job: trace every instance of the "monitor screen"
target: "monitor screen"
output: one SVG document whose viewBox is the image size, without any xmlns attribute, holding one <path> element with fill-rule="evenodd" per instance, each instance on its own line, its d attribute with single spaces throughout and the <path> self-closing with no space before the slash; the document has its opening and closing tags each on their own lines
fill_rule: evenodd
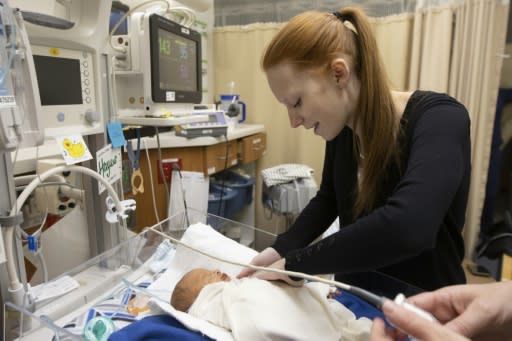
<svg viewBox="0 0 512 341">
<path fill-rule="evenodd" d="M 196 44 L 193 40 L 186 39 L 175 34 L 162 29 L 158 29 L 159 39 L 159 52 L 160 80 L 159 85 L 160 89 L 169 90 L 197 91 L 197 67 L 196 63 L 197 55 L 197 49 Z"/>
<path fill-rule="evenodd" d="M 165 18 L 154 14 L 150 18 L 151 77 L 152 89 L 152 98 L 154 102 L 161 103 L 200 103 L 202 98 L 201 49 L 201 37 L 199 33 L 188 28 L 184 27 Z"/>
<path fill-rule="evenodd" d="M 70 105 L 83 103 L 81 82 L 80 65 L 80 60 L 76 59 L 55 57 L 37 55 L 33 55 L 41 102 L 42 106 L 57 105 Z"/>
</svg>

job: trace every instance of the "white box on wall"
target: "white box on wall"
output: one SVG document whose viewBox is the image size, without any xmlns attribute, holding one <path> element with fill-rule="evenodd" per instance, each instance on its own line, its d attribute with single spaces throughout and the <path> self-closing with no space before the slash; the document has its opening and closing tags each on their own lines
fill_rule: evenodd
<svg viewBox="0 0 512 341">
<path fill-rule="evenodd" d="M 51 186 L 38 187 L 35 192 L 36 202 L 37 207 L 41 212 L 45 212 L 47 206 L 48 208 L 48 213 L 63 216 L 76 206 L 76 202 L 74 199 L 62 197 L 59 193 L 59 185 L 53 185 Z M 36 168 L 37 175 L 55 167 L 65 165 L 65 161 L 62 159 L 43 159 L 37 161 Z M 65 172 L 59 176 L 62 176 L 70 186 L 79 186 L 80 182 L 80 176 L 75 172 Z"/>
</svg>

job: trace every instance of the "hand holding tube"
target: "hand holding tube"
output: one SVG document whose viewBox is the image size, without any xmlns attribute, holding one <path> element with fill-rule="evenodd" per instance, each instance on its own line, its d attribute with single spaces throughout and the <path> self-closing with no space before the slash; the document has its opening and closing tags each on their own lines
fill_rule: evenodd
<svg viewBox="0 0 512 341">
<path fill-rule="evenodd" d="M 298 287 L 303 285 L 304 281 L 303 279 L 298 280 L 294 280 L 287 275 L 282 273 L 274 272 L 270 272 L 259 270 L 254 273 L 252 277 L 270 281 L 279 280 L 283 281 L 288 284 L 292 286 Z M 268 267 L 280 270 L 285 270 L 285 258 L 281 258 Z"/>
<path fill-rule="evenodd" d="M 402 330 L 399 331 L 392 328 L 386 329 L 383 321 L 379 318 L 374 320 L 371 332 L 371 341 L 382 341 L 405 340 L 406 334 L 425 341 L 434 341 L 438 340 L 451 341 L 468 341 L 468 339 L 444 326 L 425 317 L 419 314 L 411 313 L 411 311 L 404 306 L 399 305 L 391 300 L 386 300 L 382 307 L 382 309 L 388 321 Z"/>
<path fill-rule="evenodd" d="M 465 338 L 488 340 L 506 340 L 512 338 L 512 307 L 510 303 L 512 299 L 512 282 L 500 282 L 498 283 L 471 285 L 460 285 L 443 288 L 436 291 L 419 294 L 408 299 L 413 304 L 433 314 L 440 323 L 436 324 L 426 320 L 389 301 L 383 305 L 383 311 L 390 322 L 409 334 L 426 341 L 439 339 L 446 340 L 468 340 Z M 372 341 L 394 340 L 398 333 L 386 331 L 382 320 L 376 320 L 372 330 Z"/>
<path fill-rule="evenodd" d="M 275 249 L 271 247 L 268 247 L 254 257 L 250 263 L 251 265 L 262 266 L 268 266 L 278 261 L 281 257 Z M 241 278 L 249 276 L 253 274 L 256 270 L 245 268 L 237 276 L 237 278 Z"/>
</svg>

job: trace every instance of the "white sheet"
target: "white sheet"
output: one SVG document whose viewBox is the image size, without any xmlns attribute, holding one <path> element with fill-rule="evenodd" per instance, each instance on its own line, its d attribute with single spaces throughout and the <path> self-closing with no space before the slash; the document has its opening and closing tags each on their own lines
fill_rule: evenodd
<svg viewBox="0 0 512 341">
<path fill-rule="evenodd" d="M 238 326 L 238 330 L 253 330 L 247 326 L 257 320 L 258 328 L 264 328 L 265 332 L 277 333 L 284 332 L 288 334 L 286 339 L 297 339 L 301 335 L 306 336 L 303 340 L 314 339 L 303 330 L 308 329 L 317 333 L 315 339 L 339 339 L 331 335 L 339 335 L 340 327 L 344 336 L 341 340 L 365 340 L 372 321 L 365 319 L 356 320 L 352 312 L 339 303 L 325 299 L 330 287 L 321 283 L 307 283 L 308 290 L 299 290 L 285 285 L 281 286 L 268 282 L 251 279 L 232 282 L 230 292 L 222 298 L 224 282 L 206 286 L 196 301 L 202 305 L 194 309 L 202 309 L 202 318 L 205 311 L 210 311 L 208 318 L 219 325 L 228 327 L 234 325 Z M 219 341 L 233 341 L 233 336 L 228 330 L 188 314 L 175 310 L 169 303 L 173 287 L 185 273 L 195 268 L 219 269 L 234 278 L 240 271 L 240 267 L 221 262 L 200 254 L 182 246 L 178 246 L 175 255 L 168 268 L 147 290 L 157 293 L 159 299 L 151 299 L 150 304 L 153 314 L 167 313 L 173 316 L 189 328 L 200 332 Z M 223 258 L 248 264 L 257 252 L 226 237 L 207 225 L 195 224 L 188 228 L 182 239 L 183 242 L 210 254 Z M 238 304 L 245 298 L 252 300 L 252 305 Z M 249 340 L 247 335 L 238 334 L 237 338 L 241 340 Z M 250 318 L 247 314 L 258 314 L 256 318 Z M 308 328 L 303 327 L 306 319 L 309 323 Z M 228 300 L 223 306 L 220 302 L 224 299 Z M 231 307 L 226 311 L 222 311 L 224 306 Z M 253 304 L 259 301 L 263 304 Z M 318 334 L 320 329 L 324 334 Z M 311 305 L 313 299 L 316 303 Z M 272 339 L 276 339 L 274 334 Z"/>
</svg>

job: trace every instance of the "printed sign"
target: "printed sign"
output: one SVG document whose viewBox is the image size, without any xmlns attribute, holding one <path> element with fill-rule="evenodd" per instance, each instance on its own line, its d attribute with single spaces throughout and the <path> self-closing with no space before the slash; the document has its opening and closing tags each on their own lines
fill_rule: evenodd
<svg viewBox="0 0 512 341">
<path fill-rule="evenodd" d="M 110 144 L 99 150 L 96 155 L 97 165 L 97 171 L 102 177 L 108 181 L 108 183 L 112 184 L 121 179 L 122 171 L 122 165 L 121 150 L 117 148 L 113 149 L 111 144 Z M 105 186 L 101 183 L 98 183 L 99 195 L 105 190 Z"/>
</svg>

